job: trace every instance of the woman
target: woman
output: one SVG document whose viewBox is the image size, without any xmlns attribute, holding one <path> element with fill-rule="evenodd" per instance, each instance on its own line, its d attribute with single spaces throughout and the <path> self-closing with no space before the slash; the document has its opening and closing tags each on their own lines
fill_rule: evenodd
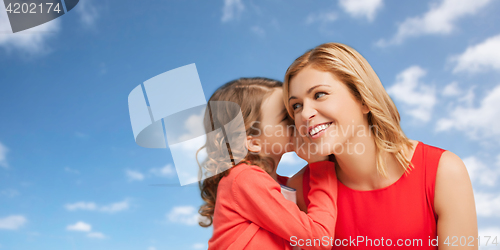
<svg viewBox="0 0 500 250">
<path fill-rule="evenodd" d="M 276 168 L 290 141 L 288 129 L 292 127 L 282 100 L 282 83 L 264 78 L 241 78 L 224 85 L 213 94 L 209 101 L 210 112 L 205 113 L 205 128 L 207 132 L 206 148 L 208 157 L 201 165 L 204 169 L 214 175 L 204 180 L 200 186 L 202 198 L 206 203 L 200 207 L 200 214 L 206 218 L 209 223 L 200 223 L 201 226 L 208 227 L 213 223 L 213 235 L 209 242 L 209 249 L 293 249 L 290 241 L 308 238 L 318 239 L 303 249 L 330 249 L 324 240 L 334 235 L 336 215 L 337 184 L 333 163 L 326 161 L 327 157 L 313 156 L 307 158 L 311 168 L 310 174 L 311 184 L 309 214 L 300 211 L 294 202 L 287 200 L 282 194 L 280 184 L 286 184 L 286 178 L 276 175 Z M 234 111 L 241 109 L 242 123 L 236 122 Z M 239 145 L 231 144 L 229 148 L 225 138 L 238 138 L 230 141 L 243 142 Z M 228 161 L 228 150 L 232 159 L 244 159 L 241 163 Z M 238 103 L 236 110 L 230 107 Z M 224 130 L 218 128 L 224 124 Z"/>
<path fill-rule="evenodd" d="M 321 155 L 334 154 L 338 185 L 338 215 L 335 246 L 340 247 L 361 249 L 376 246 L 403 246 L 428 249 L 445 249 L 459 246 L 464 248 L 477 249 L 477 223 L 472 186 L 465 166 L 461 159 L 453 153 L 406 138 L 400 126 L 400 116 L 394 104 L 368 62 L 355 50 L 343 44 L 329 43 L 320 45 L 297 58 L 287 70 L 284 83 L 284 99 L 286 107 L 300 133 L 307 136 L 309 143 L 317 144 Z M 309 170 L 307 166 L 289 180 L 288 185 L 297 189 L 297 202 L 302 211 L 307 211 L 309 185 L 307 176 Z"/>
</svg>

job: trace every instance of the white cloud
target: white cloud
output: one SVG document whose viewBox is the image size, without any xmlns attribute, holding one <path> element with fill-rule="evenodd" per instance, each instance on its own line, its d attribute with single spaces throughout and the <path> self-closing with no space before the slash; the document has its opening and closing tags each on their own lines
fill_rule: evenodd
<svg viewBox="0 0 500 250">
<path fill-rule="evenodd" d="M 446 97 L 448 102 L 447 104 L 450 109 L 452 109 L 456 107 L 457 103 L 460 103 L 467 107 L 472 107 L 475 98 L 475 94 L 474 91 L 476 87 L 476 85 L 474 85 L 470 86 L 468 90 L 467 90 L 460 88 L 458 83 L 456 82 L 452 82 L 444 87 L 440 93 L 443 97 Z"/>
<path fill-rule="evenodd" d="M 9 150 L 7 147 L 0 142 L 0 167 L 8 168 L 9 166 L 7 160 L 7 154 Z"/>
<path fill-rule="evenodd" d="M 109 205 L 103 206 L 99 209 L 100 211 L 105 212 L 112 213 L 121 211 L 126 210 L 129 208 L 129 201 L 127 200 L 123 200 L 125 201 L 113 203 Z"/>
<path fill-rule="evenodd" d="M 89 27 L 93 27 L 95 23 L 99 16 L 97 9 L 94 5 L 93 1 L 89 0 L 84 0 L 86 1 L 79 1 L 78 5 L 75 7 L 76 11 L 80 16 L 81 21 L 85 26 Z"/>
<path fill-rule="evenodd" d="M 155 249 L 157 248 L 152 246 L 147 249 L 149 250 L 157 250 Z"/>
<path fill-rule="evenodd" d="M 68 211 L 84 210 L 91 211 L 97 211 L 111 213 L 127 210 L 129 208 L 130 204 L 128 200 L 124 200 L 124 201 L 113 203 L 108 205 L 100 206 L 99 206 L 93 202 L 78 202 L 70 204 L 66 204 L 65 207 Z"/>
<path fill-rule="evenodd" d="M 87 237 L 91 238 L 102 239 L 106 238 L 106 237 L 103 233 L 99 232 L 91 232 L 87 234 Z"/>
<path fill-rule="evenodd" d="M 467 168 L 470 177 L 473 184 L 477 183 L 482 185 L 491 187 L 495 186 L 496 180 L 500 175 L 500 171 L 497 169 L 491 169 L 489 168 L 475 156 L 471 156 L 466 158 L 463 160 Z"/>
<path fill-rule="evenodd" d="M 321 23 L 319 24 L 325 25 L 332 22 L 336 21 L 338 18 L 337 14 L 333 11 L 329 12 L 317 13 L 310 13 L 306 19 L 306 24 Z"/>
<path fill-rule="evenodd" d="M 500 136 L 500 116 L 500 96 L 500 84 L 491 91 L 485 97 L 477 108 L 464 106 L 457 106 L 450 112 L 448 118 L 443 118 L 438 120 L 436 128 L 437 131 L 443 131 L 455 129 L 455 130 L 462 131 L 472 139 L 490 138 L 493 136 Z"/>
<path fill-rule="evenodd" d="M 126 174 L 130 182 L 131 181 L 142 181 L 144 179 L 144 175 L 141 173 L 137 171 L 131 170 L 126 170 Z"/>
<path fill-rule="evenodd" d="M 182 142 L 183 142 L 205 134 L 204 125 L 203 121 L 205 113 L 205 109 L 201 109 L 199 114 L 194 114 L 189 116 L 184 123 L 184 125 L 188 132 L 179 136 L 178 140 L 173 143 Z"/>
<path fill-rule="evenodd" d="M 0 218 L 0 229 L 11 230 L 16 230 L 23 226 L 23 225 L 27 223 L 27 219 L 24 216 L 20 215 L 12 215 L 2 218 Z"/>
<path fill-rule="evenodd" d="M 197 151 L 201 146 L 205 144 L 206 137 L 205 135 L 204 122 L 205 108 L 199 110 L 199 113 L 190 115 L 184 122 L 183 133 L 179 135 L 178 130 L 167 129 L 167 137 L 169 141 L 169 146 L 171 147 L 175 144 L 190 154 Z"/>
<path fill-rule="evenodd" d="M 97 209 L 97 205 L 95 203 L 91 202 L 78 202 L 71 204 L 67 204 L 66 203 L 65 208 L 70 211 L 81 210 L 91 210 L 89 211 L 95 210 Z"/>
<path fill-rule="evenodd" d="M 434 87 L 432 87 L 420 81 L 420 78 L 426 75 L 426 71 L 418 66 L 413 66 L 404 70 L 404 71 L 397 75 L 396 79 L 396 83 L 386 90 L 392 98 L 402 103 L 406 113 L 421 121 L 426 122 L 430 120 L 433 108 L 437 101 Z"/>
<path fill-rule="evenodd" d="M 457 82 L 453 82 L 447 85 L 446 85 L 442 92 L 443 97 L 444 96 L 448 96 L 451 97 L 460 95 L 462 92 L 458 86 L 458 84 Z"/>
<path fill-rule="evenodd" d="M 264 29 L 259 26 L 255 25 L 256 26 L 253 26 L 250 28 L 253 33 L 257 35 L 262 37 L 266 35 L 264 34 L 266 34 Z"/>
<path fill-rule="evenodd" d="M 474 85 L 469 89 L 465 95 L 459 98 L 459 101 L 464 103 L 468 106 L 466 107 L 471 107 L 475 98 L 474 90 L 476 86 Z"/>
<path fill-rule="evenodd" d="M 69 231 L 77 231 L 86 232 L 90 232 L 92 227 L 91 226 L 91 225 L 81 221 L 79 221 L 73 225 L 69 225 L 65 228 Z"/>
<path fill-rule="evenodd" d="M 243 4 L 241 0 L 224 0 L 224 4 L 223 9 L 222 8 L 223 14 L 221 20 L 223 22 L 227 22 L 239 17 L 240 14 L 245 10 L 245 6 Z"/>
<path fill-rule="evenodd" d="M 186 225 L 197 225 L 200 220 L 201 216 L 198 214 L 197 209 L 193 206 L 179 206 L 172 208 L 172 210 L 166 215 L 168 220 L 171 222 L 178 223 Z"/>
<path fill-rule="evenodd" d="M 456 62 L 456 65 L 453 71 L 454 73 L 461 72 L 474 73 L 483 72 L 489 70 L 500 70 L 500 35 L 496 35 L 487 39 L 481 43 L 468 47 L 463 53 L 459 55 L 453 56 L 450 59 L 451 62 Z"/>
<path fill-rule="evenodd" d="M 205 249 L 208 247 L 203 243 L 196 243 L 194 244 L 193 244 L 192 248 L 195 249 Z"/>
<path fill-rule="evenodd" d="M 82 221 L 78 221 L 78 222 L 72 225 L 68 225 L 66 228 L 66 230 L 71 231 L 86 232 L 87 233 L 87 237 L 92 238 L 99 239 L 103 239 L 107 237 L 102 233 L 100 232 L 96 232 L 92 231 L 92 226 L 89 224 Z"/>
<path fill-rule="evenodd" d="M 177 145 L 169 145 L 172 150 L 173 147 L 180 148 L 185 153 L 183 154 L 189 157 L 194 157 L 197 150 L 201 148 L 206 142 L 206 136 L 199 136 L 197 137 L 191 137 L 191 139 L 187 140 L 185 140 L 181 143 L 175 144 Z"/>
<path fill-rule="evenodd" d="M 169 140 L 169 146 L 173 157 L 176 164 L 176 168 L 189 171 L 190 176 L 192 174 L 197 177 L 198 172 L 198 168 L 192 169 L 184 166 L 196 164 L 196 158 L 195 160 L 196 152 L 205 144 L 206 140 L 203 118 L 204 120 L 205 109 L 201 109 L 199 113 L 190 115 L 184 122 L 184 129 L 187 131 L 179 136 L 175 135 L 170 136 L 170 132 L 167 131 L 167 137 L 172 139 L 171 143 Z M 199 154 L 199 160 L 204 159 L 206 150 L 201 150 Z M 181 179 L 185 179 L 184 177 L 180 177 Z M 196 180 L 199 179 L 195 177 Z M 196 171 L 192 172 L 192 170 Z"/>
<path fill-rule="evenodd" d="M 19 191 L 18 191 L 14 189 L 5 189 L 0 192 L 0 193 L 2 196 L 6 196 L 11 198 L 19 195 L 20 194 Z"/>
<path fill-rule="evenodd" d="M 154 168 L 150 169 L 150 172 L 154 175 L 162 177 L 170 177 L 175 175 L 175 171 L 171 164 L 167 164 L 162 168 Z"/>
<path fill-rule="evenodd" d="M 339 4 L 342 9 L 353 17 L 358 18 L 365 18 L 370 22 L 374 20 L 377 12 L 382 8 L 383 4 L 383 0 L 339 0 Z"/>
<path fill-rule="evenodd" d="M 487 193 L 475 193 L 474 195 L 476 205 L 477 215 L 481 217 L 500 217 L 500 196 L 499 194 Z"/>
<path fill-rule="evenodd" d="M 380 46 L 384 46 L 394 44 L 400 44 L 408 38 L 432 34 L 448 34 L 452 32 L 456 29 L 456 22 L 460 19 L 466 16 L 475 14 L 491 2 L 491 0 L 477 0 L 473 1 L 467 0 L 443 0 L 438 4 L 432 3 L 429 11 L 420 16 L 408 18 L 402 23 L 398 24 L 398 31 L 390 41 L 380 40 L 377 44 Z"/>
<path fill-rule="evenodd" d="M 18 50 L 27 54 L 32 55 L 45 53 L 49 50 L 46 44 L 47 39 L 57 34 L 60 29 L 60 20 L 56 19 L 29 29 L 15 33 L 13 34 L 4 4 L 0 4 L 0 47 L 2 47 L 9 52 L 13 50 Z"/>
</svg>

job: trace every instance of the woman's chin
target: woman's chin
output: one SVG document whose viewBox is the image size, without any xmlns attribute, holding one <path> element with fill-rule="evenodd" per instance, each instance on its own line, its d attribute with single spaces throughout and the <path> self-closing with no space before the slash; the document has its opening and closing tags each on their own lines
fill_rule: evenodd
<svg viewBox="0 0 500 250">
<path fill-rule="evenodd" d="M 331 154 L 335 154 L 336 152 L 340 152 L 342 151 L 344 147 L 344 143 L 337 139 L 339 138 L 334 138 L 325 136 L 325 137 L 320 138 L 316 143 L 320 144 L 319 145 L 319 153 L 323 156 L 327 156 Z"/>
</svg>

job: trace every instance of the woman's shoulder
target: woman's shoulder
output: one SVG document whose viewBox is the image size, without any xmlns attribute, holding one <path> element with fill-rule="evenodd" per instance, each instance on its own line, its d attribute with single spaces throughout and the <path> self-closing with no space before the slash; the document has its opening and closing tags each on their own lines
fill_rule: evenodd
<svg viewBox="0 0 500 250">
<path fill-rule="evenodd" d="M 420 141 L 410 140 L 414 146 L 414 153 L 412 154 L 417 154 L 416 150 L 420 150 L 422 152 L 422 156 L 425 156 L 425 161 L 430 162 L 428 161 L 433 161 L 437 166 L 438 173 L 441 172 L 461 172 L 463 175 L 463 170 L 466 170 L 465 166 L 461 158 L 452 152 L 439 147 L 424 143 Z M 421 145 L 421 149 L 417 149 L 418 145 Z"/>
<path fill-rule="evenodd" d="M 463 177 L 468 177 L 467 170 L 464 163 L 461 158 L 452 152 L 439 147 L 423 143 L 418 141 L 410 140 L 413 144 L 422 145 L 423 156 L 425 156 L 427 162 L 432 161 L 437 165 L 437 179 L 450 178 L 456 178 L 463 179 Z"/>
<path fill-rule="evenodd" d="M 468 174 L 467 168 L 461 158 L 452 152 L 445 150 L 441 150 L 443 151 L 439 161 L 437 176 L 436 178 L 441 178 L 439 179 L 447 178 L 456 179 L 457 181 L 465 179 L 470 180 Z"/>
<path fill-rule="evenodd" d="M 438 147 L 422 143 L 425 151 L 425 155 L 428 161 L 434 161 L 437 166 L 436 175 L 436 192 L 446 191 L 449 187 L 453 186 L 470 185 L 470 178 L 466 167 L 463 161 L 459 156 L 452 152 Z"/>
<path fill-rule="evenodd" d="M 467 210 L 474 214 L 474 203 L 472 183 L 467 168 L 461 158 L 452 152 L 443 150 L 439 163 L 436 175 L 435 186 L 435 194 L 434 207 L 438 216 L 448 213 L 452 214 L 456 207 L 462 207 L 467 206 Z"/>
</svg>

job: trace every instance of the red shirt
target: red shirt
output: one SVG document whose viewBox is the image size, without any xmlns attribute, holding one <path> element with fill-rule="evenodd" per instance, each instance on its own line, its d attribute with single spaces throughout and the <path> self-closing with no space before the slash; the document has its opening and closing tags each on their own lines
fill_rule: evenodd
<svg viewBox="0 0 500 250">
<path fill-rule="evenodd" d="M 324 236 L 329 237 L 334 235 L 336 219 L 337 181 L 334 169 L 334 163 L 326 161 L 310 164 L 311 171 L 309 175 L 310 183 L 310 189 L 309 198 L 311 202 L 308 208 L 309 214 L 300 211 L 295 203 L 285 199 L 281 192 L 280 185 L 268 174 L 257 166 L 242 164 L 230 169 L 230 173 L 222 178 L 218 186 L 213 225 L 213 235 L 209 242 L 209 249 L 292 249 L 290 242 L 293 236 L 298 239 L 320 239 Z M 302 249 L 329 249 L 329 246 L 315 245 L 317 246 L 303 246 Z"/>
<path fill-rule="evenodd" d="M 366 249 L 376 247 L 383 249 L 389 244 L 396 248 L 402 247 L 412 249 L 437 249 L 437 246 L 433 246 L 431 240 L 436 239 L 437 233 L 437 216 L 434 210 L 434 192 L 436 175 L 440 157 L 444 150 L 418 142 L 411 161 L 414 167 L 409 174 L 405 174 L 398 180 L 390 186 L 376 190 L 364 191 L 352 190 L 338 181 L 338 217 L 336 227 L 336 240 L 333 248 L 358 249 Z M 308 193 L 309 187 L 307 169 L 305 170 L 303 186 L 304 194 Z M 307 195 L 303 195 L 307 206 L 309 201 Z"/>
</svg>

